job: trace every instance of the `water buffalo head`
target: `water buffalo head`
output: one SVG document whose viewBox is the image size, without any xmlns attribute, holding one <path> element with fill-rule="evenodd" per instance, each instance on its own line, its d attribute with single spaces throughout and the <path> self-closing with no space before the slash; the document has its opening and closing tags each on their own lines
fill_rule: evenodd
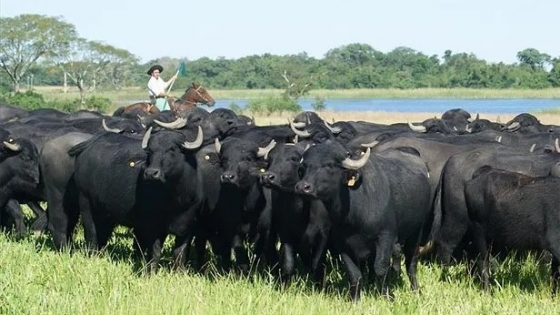
<svg viewBox="0 0 560 315">
<path fill-rule="evenodd" d="M 27 182 L 35 185 L 39 183 L 40 176 L 39 167 L 39 153 L 35 145 L 30 141 L 26 139 L 17 139 L 9 137 L 2 142 L 3 156 L 1 163 L 2 167 L 1 171 L 5 173 L 10 173 L 13 178 Z"/>
<path fill-rule="evenodd" d="M 232 137 L 228 137 L 223 141 L 219 141 L 216 137 L 215 144 L 216 152 L 219 154 L 223 172 L 220 177 L 221 184 L 231 184 L 241 188 L 247 188 L 255 181 L 263 169 L 266 169 L 267 163 L 265 159 L 270 151 L 277 143 L 273 140 L 265 147 L 260 147 L 252 141 Z"/>
<path fill-rule="evenodd" d="M 189 129 L 190 133 L 184 130 L 182 132 L 165 130 L 157 132 L 152 135 L 152 128 L 148 129 L 142 140 L 142 148 L 146 151 L 148 156 L 146 167 L 144 171 L 144 178 L 150 180 L 165 182 L 169 180 L 174 180 L 184 175 L 185 168 L 196 168 L 196 165 L 194 153 L 202 146 L 203 136 L 202 128 L 198 126 L 195 131 Z"/>
<path fill-rule="evenodd" d="M 327 143 L 311 146 L 304 154 L 299 170 L 301 179 L 296 185 L 296 192 L 301 194 L 314 196 L 323 199 L 329 199 L 333 194 L 337 194 L 341 185 L 346 185 L 354 188 L 358 183 L 360 175 L 359 170 L 367 164 L 371 151 L 368 147 L 363 154 L 354 160 L 351 155 L 341 144 L 334 142 L 327 142 Z"/>
<path fill-rule="evenodd" d="M 269 160 L 268 170 L 260 175 L 260 180 L 263 185 L 267 187 L 274 188 L 286 191 L 293 191 L 296 184 L 299 180 L 299 172 L 298 174 L 299 165 L 303 157 L 304 148 L 300 145 L 288 144 L 279 144 L 268 154 Z"/>
</svg>

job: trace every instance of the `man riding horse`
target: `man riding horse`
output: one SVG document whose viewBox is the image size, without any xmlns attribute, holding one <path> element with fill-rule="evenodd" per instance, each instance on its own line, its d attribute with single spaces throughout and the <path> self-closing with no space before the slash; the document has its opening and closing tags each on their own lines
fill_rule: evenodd
<svg viewBox="0 0 560 315">
<path fill-rule="evenodd" d="M 148 90 L 150 98 L 152 105 L 155 105 L 160 111 L 167 110 L 171 109 L 172 104 L 169 104 L 170 100 L 168 100 L 169 96 L 165 89 L 176 80 L 178 75 L 176 74 L 172 77 L 167 82 L 162 79 L 160 75 L 163 71 L 163 67 L 160 65 L 153 65 L 146 73 L 151 76 L 148 85 Z"/>
</svg>

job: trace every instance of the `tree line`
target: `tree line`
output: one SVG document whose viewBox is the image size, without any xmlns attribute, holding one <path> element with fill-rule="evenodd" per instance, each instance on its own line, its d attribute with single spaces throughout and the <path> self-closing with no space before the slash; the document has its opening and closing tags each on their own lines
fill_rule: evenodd
<svg viewBox="0 0 560 315">
<path fill-rule="evenodd" d="M 77 87 L 84 99 L 88 92 L 97 90 L 120 89 L 127 86 L 145 86 L 147 81 L 146 71 L 153 63 L 160 63 L 170 72 L 178 68 L 180 61 L 187 61 L 187 75 L 179 79 L 178 84 L 186 85 L 190 81 L 196 80 L 213 89 L 285 89 L 294 95 L 302 95 L 310 89 L 398 88 L 405 89 L 430 87 L 435 88 L 492 88 L 496 89 L 515 88 L 540 89 L 560 86 L 560 56 L 553 57 L 534 48 L 528 48 L 516 53 L 517 62 L 511 64 L 486 62 L 472 53 L 445 51 L 441 56 L 435 55 L 430 56 L 408 47 L 398 47 L 389 52 L 382 52 L 365 43 L 354 43 L 331 49 L 321 58 L 310 57 L 305 52 L 297 54 L 280 56 L 271 54 L 255 55 L 234 59 L 221 58 L 211 59 L 206 57 L 195 60 L 165 57 L 143 63 L 131 52 L 97 41 L 90 40 L 80 37 L 75 27 L 61 18 L 30 14 L 0 18 L 0 88 L 18 92 L 24 85 L 68 85 Z"/>
</svg>

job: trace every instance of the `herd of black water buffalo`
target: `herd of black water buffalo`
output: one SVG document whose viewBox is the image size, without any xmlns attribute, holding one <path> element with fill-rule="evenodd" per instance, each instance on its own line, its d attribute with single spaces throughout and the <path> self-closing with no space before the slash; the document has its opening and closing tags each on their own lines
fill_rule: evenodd
<svg viewBox="0 0 560 315">
<path fill-rule="evenodd" d="M 419 256 L 425 254 L 446 266 L 463 253 L 475 260 L 482 286 L 487 289 L 490 279 L 489 257 L 499 252 L 534 250 L 551 252 L 552 291 L 556 292 L 560 271 L 560 126 L 542 124 L 532 115 L 524 113 L 505 123 L 474 118 L 463 109 L 451 109 L 441 116 L 420 122 L 386 125 L 361 121 L 326 122 L 313 112 L 302 112 L 283 125 L 258 126 L 249 118 L 226 109 L 206 110 L 198 107 L 179 113 L 167 111 L 157 114 L 118 111 L 119 117 L 88 111 L 65 113 L 50 109 L 27 111 L 3 103 L 0 107 L 0 222 L 20 236 L 28 233 L 20 203 L 27 203 L 36 217 L 30 229 L 49 232 L 57 250 L 71 245 L 77 223 L 82 221 L 86 247 L 95 251 L 106 246 L 117 225 L 131 227 L 135 251 L 146 260 L 145 271 L 154 272 L 160 263 L 163 243 L 168 235 L 174 235 L 173 262 L 178 268 L 186 264 L 191 247 L 195 249 L 196 267 L 206 264 L 208 244 L 224 270 L 246 270 L 257 261 L 277 270 L 280 281 L 290 282 L 298 258 L 317 284 L 323 283 L 326 253 L 342 260 L 349 281 L 351 298 L 359 300 L 363 279 L 362 272 L 367 269 L 379 293 L 390 294 L 392 278 L 400 273 L 401 255 L 413 291 L 418 289 L 416 270 Z"/>
</svg>

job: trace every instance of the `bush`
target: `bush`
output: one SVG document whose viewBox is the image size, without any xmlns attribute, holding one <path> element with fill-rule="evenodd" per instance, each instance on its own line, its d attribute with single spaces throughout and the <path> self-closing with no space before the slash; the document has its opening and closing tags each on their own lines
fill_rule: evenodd
<svg viewBox="0 0 560 315">
<path fill-rule="evenodd" d="M 85 100 L 85 108 L 92 110 L 96 110 L 103 113 L 108 111 L 112 105 L 112 101 L 110 99 L 102 97 L 91 96 Z"/>
<path fill-rule="evenodd" d="M 67 112 L 75 112 L 81 108 L 79 99 L 69 100 L 50 101 L 50 102 L 45 101 L 41 94 L 31 91 L 27 91 L 22 93 L 20 92 L 13 94 L 5 94 L 0 97 L 1 102 L 23 108 L 23 109 L 32 110 L 43 108 L 51 108 Z M 85 100 L 85 104 L 83 107 L 93 110 L 96 110 L 102 112 L 106 112 L 111 109 L 112 103 L 110 99 L 102 97 L 91 96 Z"/>
<path fill-rule="evenodd" d="M 23 92 L 25 93 L 18 92 L 14 94 L 5 94 L 2 100 L 7 104 L 17 106 L 29 110 L 31 110 L 48 107 L 47 103 L 41 94 L 30 91 Z"/>
<path fill-rule="evenodd" d="M 256 114 L 262 114 L 271 115 L 272 113 L 293 112 L 300 112 L 302 109 L 300 105 L 295 101 L 285 97 L 268 97 L 270 98 L 252 100 L 248 103 L 245 109 L 250 111 L 253 115 Z"/>
<path fill-rule="evenodd" d="M 312 108 L 316 111 L 321 111 L 326 109 L 326 105 L 325 98 L 323 97 L 316 96 L 315 99 L 315 101 L 311 104 Z"/>
<path fill-rule="evenodd" d="M 233 102 L 229 104 L 229 109 L 235 112 L 236 114 L 240 114 L 243 110 L 243 108 L 241 106 L 234 102 Z"/>
</svg>

